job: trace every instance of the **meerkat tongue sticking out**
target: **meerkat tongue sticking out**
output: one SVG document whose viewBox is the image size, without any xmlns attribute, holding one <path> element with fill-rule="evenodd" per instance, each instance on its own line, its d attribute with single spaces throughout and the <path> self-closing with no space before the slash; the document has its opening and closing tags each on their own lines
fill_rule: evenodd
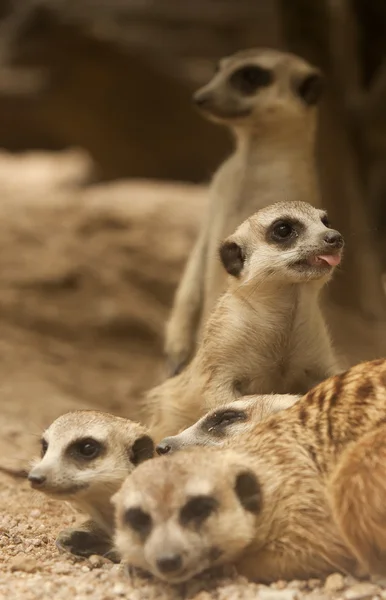
<svg viewBox="0 0 386 600">
<path fill-rule="evenodd" d="M 74 529 L 65 530 L 60 533 L 56 543 L 60 549 L 84 556 L 109 553 L 112 549 L 113 511 L 110 498 L 119 488 L 127 475 L 140 463 L 152 457 L 154 453 L 154 443 L 143 426 L 124 418 L 93 410 L 80 410 L 66 413 L 55 420 L 43 434 L 41 441 L 41 459 L 36 461 L 28 476 L 32 487 L 55 499 L 68 501 L 75 507 L 90 515 L 91 519 Z"/>
<path fill-rule="evenodd" d="M 185 367 L 196 351 L 195 341 L 201 337 L 203 326 L 221 293 L 226 290 L 226 275 L 218 259 L 218 241 L 226 238 L 246 219 L 258 210 L 280 200 L 309 202 L 314 206 L 321 206 L 314 154 L 317 120 L 317 106 L 322 93 L 323 83 L 320 71 L 302 59 L 294 55 L 274 50 L 257 48 L 239 52 L 220 61 L 218 68 L 210 82 L 195 94 L 194 101 L 205 117 L 231 129 L 235 139 L 235 152 L 220 166 L 210 185 L 208 213 L 204 218 L 202 228 L 190 257 L 175 297 L 174 305 L 166 331 L 165 349 L 171 373 L 176 374 Z"/>
<path fill-rule="evenodd" d="M 199 348 L 193 360 L 183 372 L 149 392 L 147 396 L 153 415 L 152 432 L 157 442 L 190 426 L 208 411 L 247 395 L 258 394 L 303 394 L 316 384 L 339 370 L 318 302 L 321 288 L 330 280 L 335 266 L 340 261 L 344 243 L 341 234 L 330 227 L 325 211 L 301 202 L 280 202 L 262 209 L 243 223 L 220 247 L 220 258 L 229 276 L 228 291 L 219 299 L 206 325 Z"/>
</svg>

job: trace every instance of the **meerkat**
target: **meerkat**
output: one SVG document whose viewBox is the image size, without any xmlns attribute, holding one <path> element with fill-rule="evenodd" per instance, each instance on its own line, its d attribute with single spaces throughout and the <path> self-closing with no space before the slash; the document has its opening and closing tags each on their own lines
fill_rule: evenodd
<svg viewBox="0 0 386 600">
<path fill-rule="evenodd" d="M 265 394 L 303 394 L 316 384 L 340 370 L 319 305 L 319 295 L 323 285 L 329 281 L 336 266 L 340 263 L 344 242 L 341 234 L 331 228 L 325 212 L 306 203 L 292 201 L 277 203 L 262 209 L 243 223 L 220 247 L 220 258 L 229 275 L 229 289 L 222 295 L 206 325 L 198 351 L 188 367 L 175 377 L 168 379 L 159 386 L 147 393 L 147 401 L 152 414 L 151 431 L 157 442 L 190 426 L 208 411 L 246 395 Z"/>
<path fill-rule="evenodd" d="M 211 410 L 194 424 L 177 435 L 163 439 L 156 447 L 156 451 L 159 455 L 170 454 L 190 446 L 221 446 L 228 439 L 250 430 L 254 424 L 281 410 L 285 410 L 299 400 L 301 396 L 287 394 L 277 395 L 246 396 L 241 399 Z"/>
<path fill-rule="evenodd" d="M 76 528 L 63 530 L 56 540 L 57 547 L 61 550 L 84 556 L 95 554 L 106 554 L 110 557 L 116 559 L 112 545 L 112 536 L 114 523 L 113 510 L 110 500 L 111 496 L 118 490 L 125 478 L 136 466 L 154 455 L 154 444 L 145 427 L 128 419 L 93 410 L 80 410 L 66 413 L 55 420 L 41 436 L 41 459 L 35 462 L 28 475 L 28 479 L 33 489 L 40 491 L 55 499 L 67 501 L 77 509 L 88 514 L 91 518 Z"/>
<path fill-rule="evenodd" d="M 124 560 L 174 583 L 185 580 L 209 567 L 231 561 L 246 578 L 267 583 L 281 579 L 298 579 L 324 576 L 337 570 L 359 576 L 385 573 L 386 540 L 386 511 L 384 507 L 386 440 L 386 359 L 360 364 L 321 383 L 286 410 L 278 412 L 239 436 L 231 438 L 221 447 L 192 447 L 168 456 L 162 456 L 139 467 L 128 479 L 113 500 L 116 507 L 116 543 Z"/>
<path fill-rule="evenodd" d="M 202 113 L 210 120 L 230 128 L 236 141 L 234 152 L 220 167 L 214 176 L 209 191 L 209 207 L 176 294 L 174 304 L 166 330 L 165 351 L 169 364 L 170 374 L 175 375 L 185 367 L 195 353 L 195 341 L 215 303 L 226 287 L 226 277 L 217 256 L 218 243 L 228 236 L 247 218 L 258 210 L 275 202 L 284 195 L 286 200 L 306 201 L 317 207 L 321 205 L 314 155 L 317 121 L 317 106 L 323 90 L 323 76 L 319 70 L 299 57 L 291 54 L 269 49 L 252 49 L 241 51 L 220 61 L 217 71 L 211 81 L 194 95 L 194 102 Z"/>
<path fill-rule="evenodd" d="M 281 579 L 299 579 L 323 576 L 336 571 L 356 572 L 356 562 L 342 540 L 326 504 L 320 504 L 321 486 L 316 483 L 313 470 L 301 456 L 289 449 L 284 458 L 274 456 L 270 451 L 268 459 L 235 450 L 212 447 L 191 447 L 171 455 L 158 457 L 141 466 L 126 480 L 121 489 L 112 499 L 116 509 L 115 545 L 124 564 L 146 571 L 172 584 L 181 583 L 206 570 L 228 564 L 235 564 L 240 573 L 252 580 L 267 583 Z M 295 472 L 293 461 L 300 470 Z M 291 478 L 283 471 L 290 471 Z"/>
</svg>

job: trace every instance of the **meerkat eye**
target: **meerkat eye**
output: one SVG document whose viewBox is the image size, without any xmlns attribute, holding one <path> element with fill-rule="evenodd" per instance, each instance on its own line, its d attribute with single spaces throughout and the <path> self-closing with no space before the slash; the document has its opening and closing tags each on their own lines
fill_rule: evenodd
<svg viewBox="0 0 386 600">
<path fill-rule="evenodd" d="M 193 524 L 197 526 L 201 525 L 218 507 L 218 501 L 214 498 L 210 496 L 200 496 L 192 497 L 181 510 L 180 515 L 180 521 L 182 525 Z"/>
<path fill-rule="evenodd" d="M 152 520 L 150 515 L 139 508 L 131 508 L 126 511 L 124 515 L 124 519 L 125 523 L 131 527 L 134 531 L 138 533 L 142 536 L 147 536 L 151 530 L 152 524 Z"/>
<path fill-rule="evenodd" d="M 46 440 L 43 437 L 41 440 L 41 457 L 43 458 L 46 453 L 48 448 L 48 444 Z"/>
<path fill-rule="evenodd" d="M 324 227 L 331 228 L 331 225 L 329 220 L 327 216 L 328 215 L 325 215 L 321 217 L 321 222 L 326 226 Z"/>
<path fill-rule="evenodd" d="M 286 240 L 296 233 L 294 228 L 292 224 L 287 221 L 280 220 L 276 222 L 273 226 L 271 232 L 271 237 L 276 241 L 281 241 Z"/>
<path fill-rule="evenodd" d="M 244 421 L 248 418 L 244 411 L 232 410 L 227 410 L 220 412 L 215 413 L 208 419 L 207 426 L 208 433 L 217 427 L 225 427 L 237 421 Z"/>
<path fill-rule="evenodd" d="M 254 94 L 258 88 L 269 86 L 273 80 L 272 72 L 269 70 L 256 65 L 249 65 L 241 68 L 235 71 L 231 76 L 229 81 L 231 86 L 242 93 L 247 95 Z"/>
<path fill-rule="evenodd" d="M 86 438 L 75 441 L 70 447 L 69 450 L 72 456 L 83 459 L 90 460 L 97 458 L 101 454 L 103 447 L 101 443 L 96 440 L 92 438 Z"/>
</svg>

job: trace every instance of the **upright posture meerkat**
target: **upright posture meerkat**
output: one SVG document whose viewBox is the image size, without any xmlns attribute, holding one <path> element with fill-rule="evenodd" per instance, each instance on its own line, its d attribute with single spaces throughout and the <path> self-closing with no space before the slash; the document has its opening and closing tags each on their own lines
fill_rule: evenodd
<svg viewBox="0 0 386 600">
<path fill-rule="evenodd" d="M 137 465 L 153 456 L 154 452 L 154 445 L 145 428 L 139 424 L 126 419 L 97 411 L 80 410 L 67 413 L 55 420 L 43 434 L 41 442 L 42 452 L 41 460 L 36 462 L 28 476 L 32 487 L 56 499 L 68 501 L 78 509 L 90 515 L 91 519 L 75 529 L 68 529 L 61 532 L 56 543 L 59 548 L 79 555 L 106 554 L 112 550 L 113 517 L 113 508 L 110 501 L 111 496 L 118 490 L 125 478 Z"/>
<path fill-rule="evenodd" d="M 117 507 L 117 524 L 116 543 L 125 560 L 172 582 L 185 580 L 202 570 L 220 563 L 233 562 L 241 573 L 251 579 L 267 582 L 283 579 L 321 577 L 335 570 L 359 574 L 385 572 L 386 540 L 386 512 L 384 501 L 386 486 L 386 359 L 358 365 L 321 383 L 288 409 L 277 413 L 236 438 L 232 438 L 221 448 L 189 448 L 166 457 L 160 457 L 141 466 L 128 479 L 114 500 Z"/>
<path fill-rule="evenodd" d="M 157 441 L 174 434 L 191 425 L 208 410 L 234 400 L 243 395 L 260 394 L 302 394 L 327 377 L 337 372 L 338 368 L 324 320 L 318 302 L 320 289 L 330 279 L 335 266 L 339 264 L 344 241 L 340 233 L 330 228 L 325 212 L 305 202 L 279 202 L 262 209 L 248 219 L 221 245 L 220 254 L 223 265 L 230 275 L 228 291 L 220 298 L 206 325 L 199 349 L 190 365 L 178 376 L 169 379 L 148 393 L 147 398 L 152 405 L 153 421 L 150 427 Z"/>
<path fill-rule="evenodd" d="M 165 351 L 173 374 L 178 373 L 194 354 L 196 333 L 201 327 L 226 285 L 224 272 L 217 258 L 218 243 L 235 230 L 238 225 L 258 210 L 280 199 L 305 201 L 320 207 L 319 191 L 314 161 L 314 151 L 317 121 L 317 105 L 322 92 L 322 76 L 319 70 L 295 55 L 267 49 L 252 49 L 239 52 L 220 61 L 217 72 L 209 83 L 195 94 L 194 101 L 207 118 L 230 128 L 236 141 L 235 152 L 220 166 L 211 183 L 209 208 L 176 295 L 173 309 L 166 331 Z"/>
<path fill-rule="evenodd" d="M 170 454 L 190 446 L 217 446 L 222 445 L 229 439 L 253 428 L 255 424 L 275 413 L 290 407 L 302 396 L 286 394 L 246 396 L 241 399 L 211 410 L 195 423 L 177 435 L 165 438 L 157 445 L 156 450 L 158 454 Z"/>
</svg>

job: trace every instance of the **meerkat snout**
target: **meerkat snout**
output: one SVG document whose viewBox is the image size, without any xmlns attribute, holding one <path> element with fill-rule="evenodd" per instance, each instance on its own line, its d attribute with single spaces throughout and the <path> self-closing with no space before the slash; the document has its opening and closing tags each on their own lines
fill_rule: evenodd
<svg viewBox="0 0 386 600">
<path fill-rule="evenodd" d="M 306 203 L 300 202 L 281 202 L 264 208 L 244 222 L 235 233 L 222 243 L 219 253 L 223 266 L 229 274 L 237 278 L 242 278 L 244 283 L 255 280 L 256 276 L 296 283 L 318 279 L 324 282 L 330 278 L 335 267 L 340 264 L 344 242 L 342 235 L 331 227 L 325 211 L 317 209 Z"/>
</svg>

